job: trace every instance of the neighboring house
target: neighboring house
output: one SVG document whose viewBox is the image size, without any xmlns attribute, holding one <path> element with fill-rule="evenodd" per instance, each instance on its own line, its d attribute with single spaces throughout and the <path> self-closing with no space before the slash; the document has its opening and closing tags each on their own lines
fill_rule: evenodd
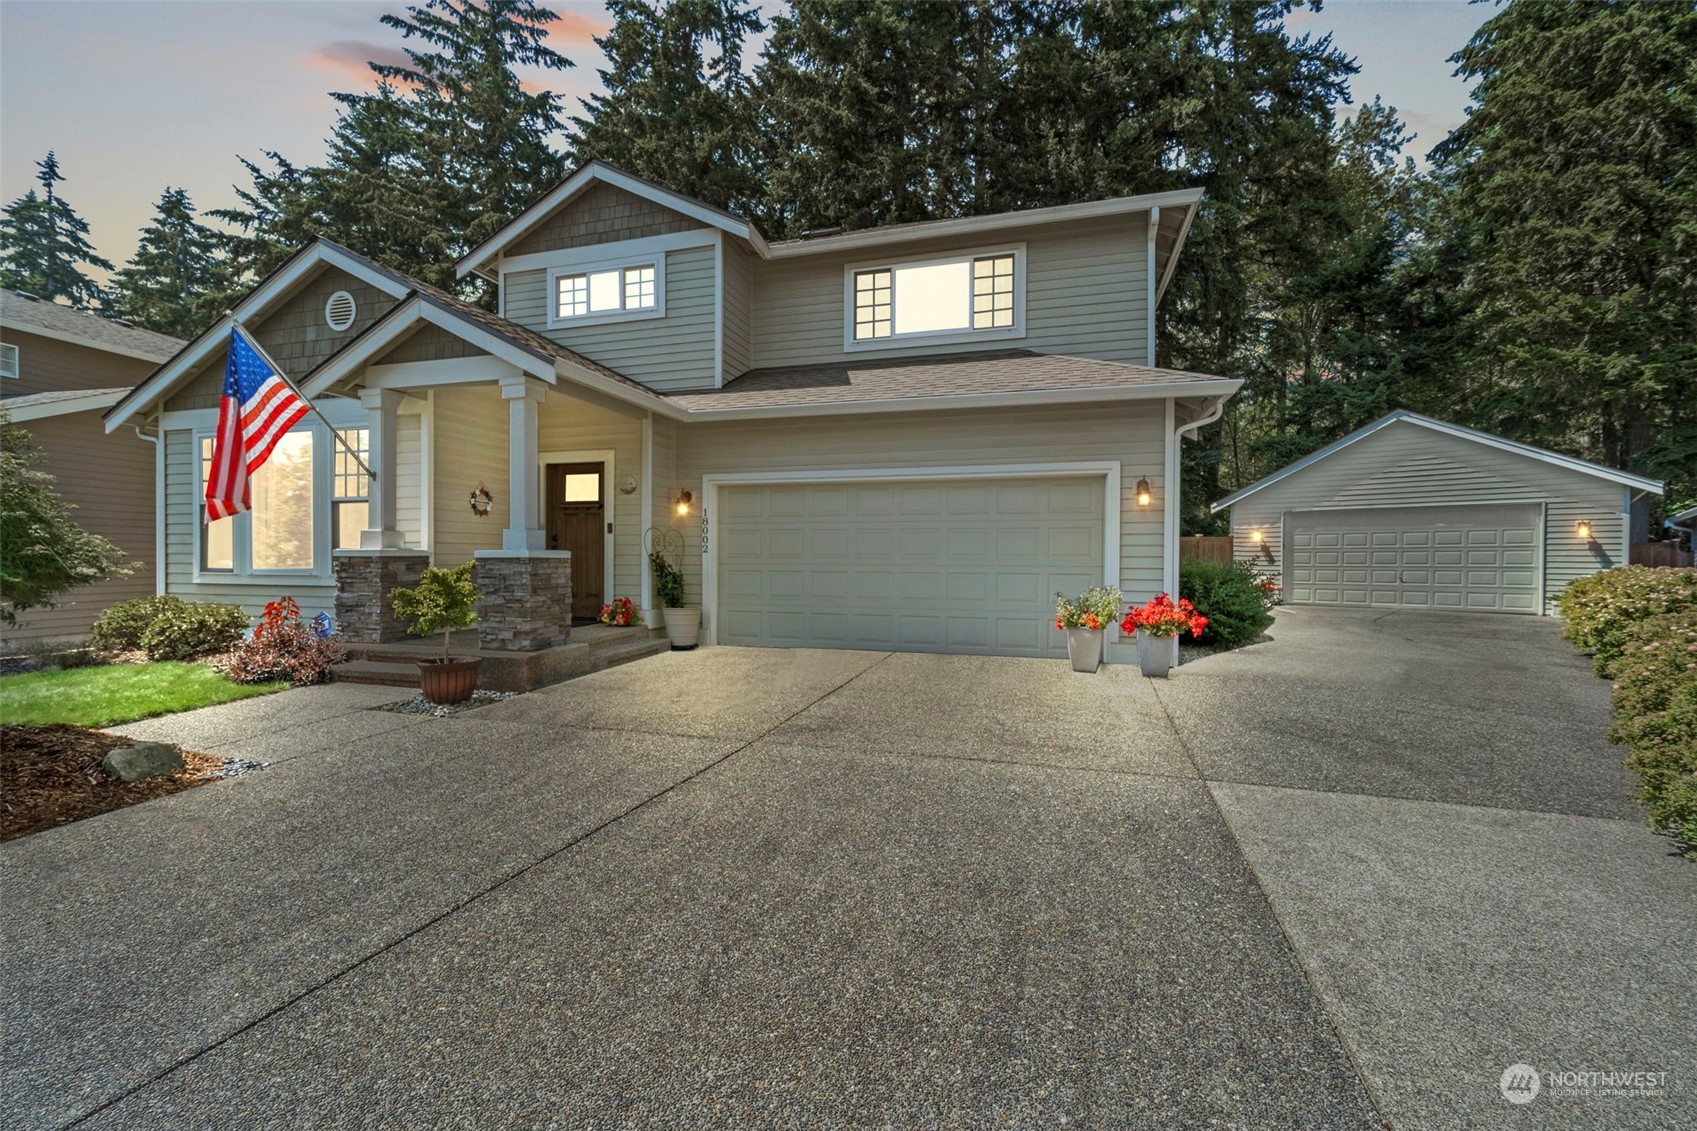
<svg viewBox="0 0 1697 1131">
<path fill-rule="evenodd" d="M 1629 562 L 1630 514 L 1643 495 L 1662 493 L 1660 482 L 1419 415 L 1400 409 L 1213 505 L 1214 512 L 1230 509 L 1235 556 L 1282 581 L 1286 603 L 1516 613 L 1553 613 L 1555 597 L 1573 579 Z"/>
<path fill-rule="evenodd" d="M 163 439 L 165 590 L 258 607 L 287 591 L 308 611 L 333 610 L 354 639 L 394 638 L 396 625 L 372 620 L 379 594 L 421 566 L 478 560 L 480 584 L 502 598 L 481 627 L 486 647 L 541 647 L 564 637 L 535 622 L 568 610 L 547 607 L 570 554 L 571 616 L 592 617 L 609 597 L 630 596 L 658 623 L 645 548 L 674 531 L 691 604 L 702 605 L 705 642 L 1062 655 L 1065 641 L 1052 627 L 1053 594 L 1109 581 L 1140 599 L 1176 585 L 1179 446 L 1184 435 L 1216 417 L 1239 381 L 1155 368 L 1154 315 L 1202 193 L 1192 190 L 973 218 L 903 225 L 769 244 L 748 221 L 596 162 L 581 169 L 459 263 L 500 288 L 496 315 L 320 240 L 304 248 L 232 311 L 377 471 L 372 483 L 335 450 L 325 425 L 308 418 L 256 476 L 254 513 L 207 527 L 199 509 L 231 323 L 220 321 L 155 372 L 107 415 L 109 430 L 139 426 Z"/>
<path fill-rule="evenodd" d="M 84 636 L 97 615 L 111 603 L 156 592 L 155 446 L 127 428 L 109 433 L 102 427 L 101 414 L 183 345 L 180 340 L 12 291 L 0 289 L 0 397 L 13 422 L 29 431 L 61 496 L 76 508 L 72 517 L 86 529 L 112 540 L 129 555 L 133 572 L 124 577 L 77 588 L 64 594 L 58 607 L 29 610 L 4 635 L 7 641 Z"/>
</svg>

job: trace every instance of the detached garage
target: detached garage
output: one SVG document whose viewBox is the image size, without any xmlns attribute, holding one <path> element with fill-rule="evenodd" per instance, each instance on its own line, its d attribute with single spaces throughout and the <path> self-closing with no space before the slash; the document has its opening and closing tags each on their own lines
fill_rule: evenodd
<svg viewBox="0 0 1697 1131">
<path fill-rule="evenodd" d="M 1535 614 L 1554 612 L 1554 599 L 1571 579 L 1627 563 L 1633 502 L 1663 490 L 1660 482 L 1400 410 L 1213 505 L 1215 513 L 1230 508 L 1234 555 L 1279 580 L 1288 604 Z"/>
</svg>

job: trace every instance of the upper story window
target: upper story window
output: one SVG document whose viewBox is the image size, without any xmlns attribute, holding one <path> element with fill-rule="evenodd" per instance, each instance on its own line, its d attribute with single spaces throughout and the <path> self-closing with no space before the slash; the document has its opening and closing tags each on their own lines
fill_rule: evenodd
<svg viewBox="0 0 1697 1131">
<path fill-rule="evenodd" d="M 552 296 L 549 326 L 557 326 L 659 316 L 663 313 L 663 270 L 659 259 L 651 261 L 588 267 L 562 267 L 549 271 L 549 292 Z"/>
<path fill-rule="evenodd" d="M 867 349 L 919 339 L 940 344 L 1023 336 L 1024 247 L 962 252 L 923 260 L 851 266 L 846 271 L 845 349 Z"/>
<path fill-rule="evenodd" d="M 0 343 L 0 377 L 13 378 L 20 378 L 19 348 L 16 344 Z"/>
</svg>

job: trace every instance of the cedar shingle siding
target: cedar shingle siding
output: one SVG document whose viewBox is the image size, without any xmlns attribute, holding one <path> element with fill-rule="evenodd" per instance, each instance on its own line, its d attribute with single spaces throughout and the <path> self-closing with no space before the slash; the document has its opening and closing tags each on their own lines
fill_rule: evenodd
<svg viewBox="0 0 1697 1131">
<path fill-rule="evenodd" d="M 503 252 L 508 257 L 661 235 L 705 227 L 697 221 L 609 184 L 597 183 Z"/>
</svg>

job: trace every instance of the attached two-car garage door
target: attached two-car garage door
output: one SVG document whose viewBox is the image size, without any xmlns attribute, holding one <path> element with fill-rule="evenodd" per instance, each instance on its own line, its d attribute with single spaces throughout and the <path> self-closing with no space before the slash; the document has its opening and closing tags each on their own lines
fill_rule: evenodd
<svg viewBox="0 0 1697 1131">
<path fill-rule="evenodd" d="M 1286 599 L 1291 603 L 1535 614 L 1541 607 L 1542 508 L 1540 506 L 1451 506 L 1293 512 L 1285 513 Z"/>
<path fill-rule="evenodd" d="M 920 480 L 728 486 L 720 489 L 715 531 L 718 639 L 723 644 L 853 648 L 1040 656 L 1065 655 L 1064 637 L 1052 628 L 1054 592 L 1076 593 L 1103 577 L 1105 479 L 1098 477 Z"/>
</svg>

